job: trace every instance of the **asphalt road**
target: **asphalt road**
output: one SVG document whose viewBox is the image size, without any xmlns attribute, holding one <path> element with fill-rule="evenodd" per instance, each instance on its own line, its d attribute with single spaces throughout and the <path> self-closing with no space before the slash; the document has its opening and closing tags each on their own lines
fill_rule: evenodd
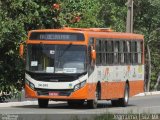
<svg viewBox="0 0 160 120">
<path fill-rule="evenodd" d="M 86 115 L 90 115 L 90 116 L 94 115 L 103 114 L 141 114 L 145 113 L 146 114 L 160 114 L 160 95 L 151 95 L 153 96 L 134 97 L 130 98 L 129 105 L 126 107 L 113 107 L 109 101 L 99 101 L 98 108 L 96 109 L 88 109 L 86 105 L 85 103 L 85 105 L 78 108 L 69 108 L 66 102 L 62 103 L 64 102 L 58 103 L 60 102 L 54 103 L 56 102 L 49 104 L 49 107 L 44 109 L 37 107 L 39 106 L 35 104 L 33 105 L 26 105 L 7 107 L 0 107 L 0 114 L 23 114 L 27 115 L 32 114 L 32 116 L 36 114 L 41 118 L 37 118 L 40 120 L 44 117 L 41 116 L 47 115 L 49 116 L 54 114 L 58 118 L 62 117 L 66 119 L 66 117 L 67 116 L 80 115 L 83 117 Z M 52 115 L 51 118 L 53 118 Z M 62 115 L 67 115 L 65 116 Z M 44 119 L 46 120 L 46 118 Z M 49 119 L 48 117 L 47 119 Z M 15 120 L 17 120 L 16 118 Z M 24 118 L 23 120 L 25 120 Z"/>
</svg>

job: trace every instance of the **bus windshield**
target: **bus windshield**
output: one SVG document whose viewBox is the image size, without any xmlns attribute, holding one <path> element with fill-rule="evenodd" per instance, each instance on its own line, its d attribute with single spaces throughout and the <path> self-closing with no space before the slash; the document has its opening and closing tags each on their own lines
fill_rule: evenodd
<svg viewBox="0 0 160 120">
<path fill-rule="evenodd" d="M 42 73 L 60 73 L 71 74 L 82 73 L 86 72 L 86 55 L 87 49 L 86 51 L 86 46 L 82 45 L 71 45 L 73 44 L 65 45 L 49 45 L 40 44 L 36 45 L 28 45 L 27 48 L 27 57 L 26 70 L 31 72 Z"/>
</svg>

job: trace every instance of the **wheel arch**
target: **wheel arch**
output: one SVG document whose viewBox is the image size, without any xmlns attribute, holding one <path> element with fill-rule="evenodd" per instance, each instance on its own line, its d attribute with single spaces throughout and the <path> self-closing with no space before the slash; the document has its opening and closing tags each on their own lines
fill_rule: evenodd
<svg viewBox="0 0 160 120">
<path fill-rule="evenodd" d="M 127 84 L 128 86 L 129 96 L 130 98 L 130 83 L 128 79 L 127 78 L 124 88 L 124 90 Z"/>
<path fill-rule="evenodd" d="M 96 89 L 98 89 L 99 94 L 98 99 L 101 99 L 101 82 L 99 80 L 97 83 Z"/>
<path fill-rule="evenodd" d="M 129 80 L 126 80 L 125 87 L 127 83 L 130 91 L 130 85 Z"/>
<path fill-rule="evenodd" d="M 99 80 L 97 83 L 97 86 L 100 90 L 101 88 L 101 82 Z"/>
</svg>

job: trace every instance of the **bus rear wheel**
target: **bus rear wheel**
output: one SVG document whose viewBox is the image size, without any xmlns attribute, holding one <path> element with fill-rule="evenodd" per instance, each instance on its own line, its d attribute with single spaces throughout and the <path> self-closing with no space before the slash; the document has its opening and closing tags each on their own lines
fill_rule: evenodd
<svg viewBox="0 0 160 120">
<path fill-rule="evenodd" d="M 38 104 L 40 108 L 47 108 L 48 106 L 49 99 L 38 99 Z"/>
<path fill-rule="evenodd" d="M 130 85 L 126 84 L 124 93 L 124 97 L 119 99 L 120 104 L 122 107 L 126 107 L 128 105 L 129 97 L 129 86 Z"/>
<path fill-rule="evenodd" d="M 124 93 L 124 97 L 117 100 L 111 100 L 112 106 L 116 106 L 125 107 L 128 105 L 129 97 L 129 87 L 128 83 L 126 83 Z"/>
<path fill-rule="evenodd" d="M 120 104 L 119 99 L 117 100 L 111 100 L 111 101 L 112 106 L 116 106 L 114 107 L 120 106 Z"/>
</svg>

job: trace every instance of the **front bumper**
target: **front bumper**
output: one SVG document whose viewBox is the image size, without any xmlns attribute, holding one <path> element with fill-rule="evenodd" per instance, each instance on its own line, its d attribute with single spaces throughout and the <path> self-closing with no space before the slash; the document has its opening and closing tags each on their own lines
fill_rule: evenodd
<svg viewBox="0 0 160 120">
<path fill-rule="evenodd" d="M 34 90 L 30 88 L 26 83 L 25 85 L 25 96 L 28 98 L 38 98 L 45 99 L 60 100 L 66 100 L 81 99 L 87 99 L 88 93 L 88 84 L 87 84 L 83 87 L 78 90 L 75 91 L 71 89 L 61 90 L 44 89 L 36 89 Z M 50 90 L 52 92 L 59 92 L 59 95 L 49 95 Z"/>
</svg>

